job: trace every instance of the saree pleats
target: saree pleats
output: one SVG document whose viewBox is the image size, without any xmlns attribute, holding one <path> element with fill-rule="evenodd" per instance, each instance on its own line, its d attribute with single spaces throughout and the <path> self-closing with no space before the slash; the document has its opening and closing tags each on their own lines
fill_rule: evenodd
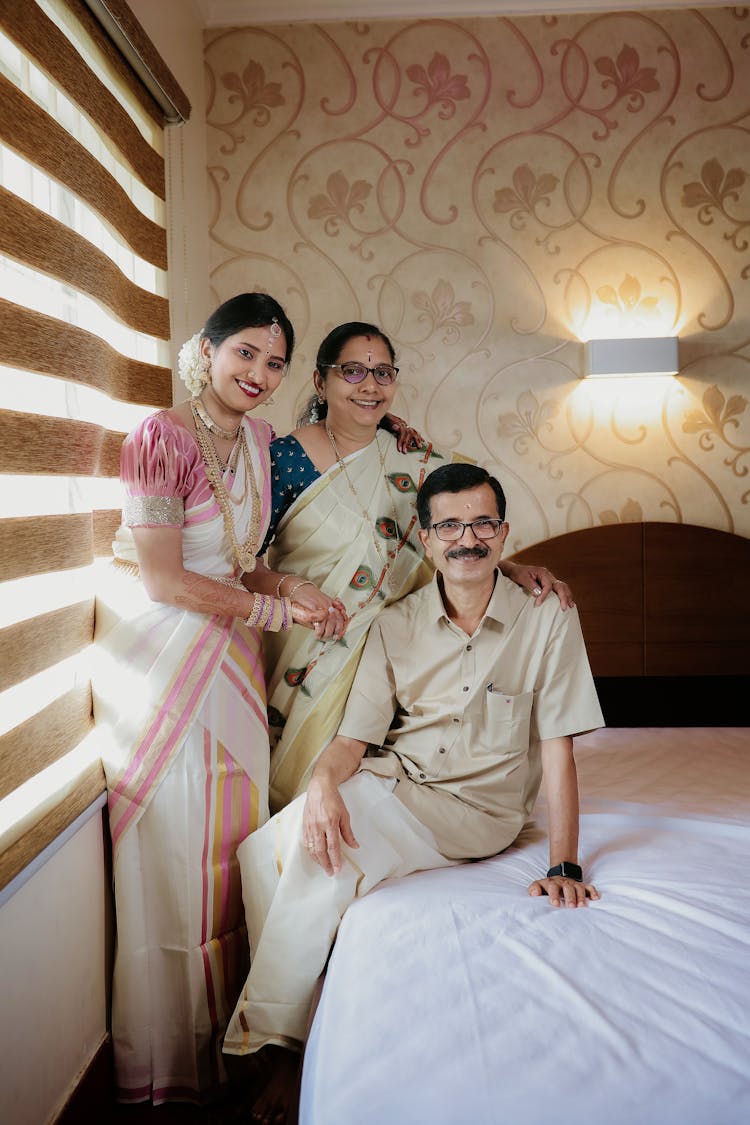
<svg viewBox="0 0 750 1125">
<path fill-rule="evenodd" d="M 260 638 L 243 627 L 237 642 L 230 643 L 211 690 L 171 766 L 133 830 L 123 833 L 115 857 L 118 915 L 118 954 L 115 967 L 113 1028 L 120 1100 L 207 1098 L 225 1081 L 220 1048 L 224 1030 L 248 967 L 248 951 L 236 850 L 238 843 L 267 818 L 267 781 L 268 761 L 262 695 L 238 689 L 242 666 L 251 654 L 260 659 Z M 256 736 L 233 748 L 232 731 Z"/>
</svg>

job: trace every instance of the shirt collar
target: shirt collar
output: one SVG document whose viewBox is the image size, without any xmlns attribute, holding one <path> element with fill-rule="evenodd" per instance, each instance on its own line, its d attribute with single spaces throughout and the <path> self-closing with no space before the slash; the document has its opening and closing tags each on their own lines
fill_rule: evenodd
<svg viewBox="0 0 750 1125">
<path fill-rule="evenodd" d="M 528 595 L 519 587 L 497 571 L 495 586 L 482 621 L 490 618 L 502 625 L 508 625 L 513 622 L 526 602 Z M 438 622 L 442 620 L 451 622 L 445 608 L 439 583 L 439 573 L 435 571 L 430 587 L 428 598 L 429 617 L 431 621 Z"/>
</svg>

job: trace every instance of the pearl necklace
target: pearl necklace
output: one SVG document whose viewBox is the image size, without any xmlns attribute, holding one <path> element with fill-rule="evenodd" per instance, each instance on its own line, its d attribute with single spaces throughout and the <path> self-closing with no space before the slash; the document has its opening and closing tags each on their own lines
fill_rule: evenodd
<svg viewBox="0 0 750 1125">
<path fill-rule="evenodd" d="M 244 431 L 241 425 L 238 429 L 238 445 L 237 464 L 241 453 L 245 470 L 245 478 L 243 496 L 236 500 L 229 494 L 223 480 L 222 465 L 208 427 L 195 405 L 197 400 L 193 399 L 190 404 L 195 424 L 196 436 L 203 459 L 207 478 L 222 515 L 226 534 L 230 540 L 237 563 L 243 572 L 251 572 L 256 566 L 256 551 L 259 545 L 259 534 L 261 510 L 261 500 Z M 240 505 L 246 498 L 249 486 L 251 495 L 251 514 L 248 535 L 244 543 L 240 544 L 237 538 L 231 504 Z"/>
<path fill-rule="evenodd" d="M 191 401 L 191 408 L 194 414 L 197 414 L 206 429 L 217 436 L 226 440 L 237 440 L 240 428 L 239 424 L 234 430 L 227 430 L 219 426 L 210 416 L 206 410 L 202 400 L 198 397 L 194 397 Z"/>
</svg>

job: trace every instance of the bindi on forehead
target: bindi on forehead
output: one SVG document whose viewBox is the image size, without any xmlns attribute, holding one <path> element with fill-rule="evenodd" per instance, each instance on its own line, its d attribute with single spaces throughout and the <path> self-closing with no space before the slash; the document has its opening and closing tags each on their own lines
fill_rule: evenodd
<svg viewBox="0 0 750 1125">
<path fill-rule="evenodd" d="M 367 354 L 367 361 L 370 366 L 372 363 L 372 339 L 370 335 L 366 335 L 365 338 L 367 345 L 368 349 Z"/>
<path fill-rule="evenodd" d="M 436 520 L 450 518 L 459 519 L 469 516 L 473 518 L 498 518 L 497 506 L 494 494 L 489 486 L 482 485 L 475 488 L 464 490 L 458 493 L 440 493 L 435 496 L 432 503 L 433 510 L 439 514 L 435 515 Z"/>
</svg>

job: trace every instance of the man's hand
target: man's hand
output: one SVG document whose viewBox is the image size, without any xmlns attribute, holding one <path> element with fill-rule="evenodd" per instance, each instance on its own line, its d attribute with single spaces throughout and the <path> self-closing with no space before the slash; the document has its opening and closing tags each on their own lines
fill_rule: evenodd
<svg viewBox="0 0 750 1125">
<path fill-rule="evenodd" d="M 341 870 L 341 840 L 353 848 L 360 847 L 352 832 L 349 814 L 338 787 L 314 775 L 309 783 L 303 815 L 303 842 L 311 858 L 323 868 L 329 876 Z"/>
<path fill-rule="evenodd" d="M 534 896 L 547 895 L 552 906 L 558 907 L 562 905 L 569 907 L 587 906 L 587 899 L 597 900 L 601 897 L 593 885 L 558 876 L 535 880 L 529 887 L 529 895 Z"/>
</svg>

